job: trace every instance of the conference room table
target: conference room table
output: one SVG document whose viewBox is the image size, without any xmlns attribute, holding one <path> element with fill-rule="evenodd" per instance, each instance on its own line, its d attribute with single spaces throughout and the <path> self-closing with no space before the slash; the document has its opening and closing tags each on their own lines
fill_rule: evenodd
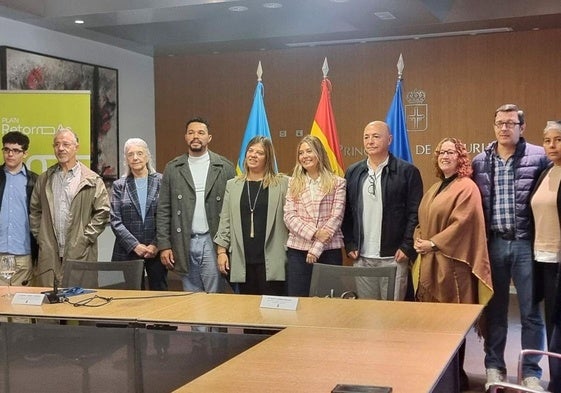
<svg viewBox="0 0 561 393">
<path fill-rule="evenodd" d="M 428 392 L 436 390 L 441 379 L 452 371 L 458 347 L 482 310 L 481 305 L 468 305 L 315 298 L 299 298 L 296 310 L 260 308 L 262 297 L 249 295 L 137 291 L 99 290 L 94 293 L 74 296 L 68 300 L 73 303 L 97 296 L 109 299 L 108 303 L 97 307 L 75 307 L 68 302 L 57 304 L 44 304 L 40 306 L 13 305 L 4 297 L 0 297 L 0 315 L 7 317 L 47 318 L 93 321 L 119 321 L 142 325 L 158 324 L 270 329 L 277 332 L 268 338 L 179 388 L 175 392 L 328 392 L 340 383 L 364 385 L 391 386 L 395 393 Z M 39 288 L 12 288 L 12 292 L 25 291 L 37 292 Z M 101 304 L 107 300 L 97 298 L 91 301 Z M 0 288 L 1 295 L 6 288 Z"/>
</svg>

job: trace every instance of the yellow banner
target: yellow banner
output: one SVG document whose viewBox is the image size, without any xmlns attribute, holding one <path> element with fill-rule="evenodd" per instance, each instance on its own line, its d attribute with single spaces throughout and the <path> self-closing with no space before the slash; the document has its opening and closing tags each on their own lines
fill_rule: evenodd
<svg viewBox="0 0 561 393">
<path fill-rule="evenodd" d="M 11 131 L 19 131 L 27 135 L 30 139 L 30 144 L 26 164 L 34 172 L 41 173 L 57 162 L 52 148 L 54 135 L 60 127 L 70 127 L 77 135 L 79 139 L 78 159 L 90 168 L 90 99 L 90 91 L 0 91 L 0 128 L 2 136 Z"/>
</svg>

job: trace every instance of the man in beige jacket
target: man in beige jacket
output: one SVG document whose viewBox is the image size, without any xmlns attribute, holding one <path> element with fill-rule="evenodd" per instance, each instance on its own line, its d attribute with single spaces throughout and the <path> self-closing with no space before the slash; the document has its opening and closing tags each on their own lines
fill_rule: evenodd
<svg viewBox="0 0 561 393">
<path fill-rule="evenodd" d="M 52 166 L 39 176 L 33 191 L 30 204 L 30 228 L 38 243 L 39 249 L 38 262 L 35 271 L 36 275 L 35 286 L 52 286 L 53 276 L 49 274 L 39 275 L 52 268 L 61 282 L 64 269 L 64 264 L 67 259 L 91 261 L 97 261 L 97 238 L 104 230 L 109 220 L 110 205 L 107 190 L 100 176 L 78 161 L 76 157 L 79 146 L 78 136 L 69 128 L 60 128 L 55 135 L 53 146 L 58 163 Z"/>
</svg>

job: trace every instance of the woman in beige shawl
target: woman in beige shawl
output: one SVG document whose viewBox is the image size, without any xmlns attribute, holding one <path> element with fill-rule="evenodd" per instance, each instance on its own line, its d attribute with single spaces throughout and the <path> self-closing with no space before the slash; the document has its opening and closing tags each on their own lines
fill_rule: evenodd
<svg viewBox="0 0 561 393">
<path fill-rule="evenodd" d="M 430 302 L 486 304 L 493 294 L 489 259 L 487 248 L 485 225 L 480 192 L 477 186 L 470 178 L 472 171 L 469 157 L 463 143 L 455 138 L 445 138 L 437 146 L 434 156 L 435 169 L 440 181 L 433 185 L 423 197 L 419 207 L 419 222 L 414 235 L 414 246 L 419 255 L 413 269 L 413 276 L 416 300 Z M 468 386 L 467 374 L 460 367 L 460 383 L 462 390 L 466 390 Z M 460 366 L 463 366 L 464 343 L 460 349 Z"/>
</svg>

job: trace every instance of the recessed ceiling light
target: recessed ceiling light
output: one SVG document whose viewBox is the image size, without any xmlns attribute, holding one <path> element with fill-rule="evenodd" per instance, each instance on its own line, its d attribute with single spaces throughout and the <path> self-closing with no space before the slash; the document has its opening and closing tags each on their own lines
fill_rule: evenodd
<svg viewBox="0 0 561 393">
<path fill-rule="evenodd" d="M 84 20 L 78 19 L 77 19 L 73 22 L 76 24 L 83 24 L 85 23 Z"/>
<path fill-rule="evenodd" d="M 227 8 L 232 12 L 243 12 L 248 10 L 248 7 L 244 6 L 234 6 Z"/>
<path fill-rule="evenodd" d="M 275 2 L 271 2 L 269 3 L 264 3 L 263 6 L 264 8 L 273 9 L 281 8 L 284 6 L 280 3 Z"/>
<path fill-rule="evenodd" d="M 397 18 L 390 12 L 375 12 L 374 15 L 380 19 L 385 20 L 392 20 Z"/>
<path fill-rule="evenodd" d="M 330 0 L 331 2 L 336 3 L 345 3 L 349 1 L 350 0 Z"/>
</svg>

